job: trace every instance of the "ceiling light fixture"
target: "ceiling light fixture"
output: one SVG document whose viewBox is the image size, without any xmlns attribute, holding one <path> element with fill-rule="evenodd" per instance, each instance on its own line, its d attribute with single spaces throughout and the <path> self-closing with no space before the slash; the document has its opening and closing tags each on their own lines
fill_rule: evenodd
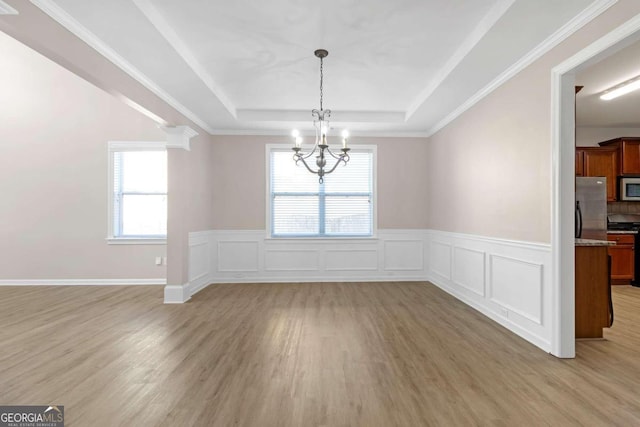
<svg viewBox="0 0 640 427">
<path fill-rule="evenodd" d="M 328 56 L 328 51 L 323 49 L 318 49 L 314 53 L 320 60 L 320 110 L 312 109 L 313 124 L 315 129 L 315 144 L 312 150 L 307 153 L 302 152 L 302 145 L 303 139 L 299 131 L 294 129 L 292 133 L 294 140 L 294 147 L 291 149 L 295 152 L 293 158 L 297 164 L 301 161 L 310 172 L 319 176 L 319 182 L 323 184 L 324 176 L 334 171 L 340 163 L 346 164 L 350 159 L 348 153 L 351 149 L 347 147 L 347 141 L 349 134 L 347 130 L 342 130 L 342 154 L 334 154 L 329 148 L 327 138 L 327 134 L 330 129 L 330 121 L 331 109 L 323 110 L 323 59 Z M 327 156 L 324 154 L 327 153 L 337 161 L 330 170 L 325 170 Z M 318 169 L 314 170 L 307 164 L 306 159 L 314 154 L 316 154 L 316 164 Z"/>
<path fill-rule="evenodd" d="M 638 76 L 621 84 L 613 87 L 604 92 L 600 97 L 600 99 L 605 100 L 610 100 L 629 93 L 636 90 L 640 89 L 640 76 Z"/>
</svg>

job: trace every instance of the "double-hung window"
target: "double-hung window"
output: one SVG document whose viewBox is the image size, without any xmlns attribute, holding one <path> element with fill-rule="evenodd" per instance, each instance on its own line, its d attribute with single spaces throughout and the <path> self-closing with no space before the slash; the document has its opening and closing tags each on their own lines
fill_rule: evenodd
<svg viewBox="0 0 640 427">
<path fill-rule="evenodd" d="M 346 165 L 341 164 L 330 175 L 325 175 L 323 183 L 319 183 L 318 175 L 310 173 L 301 163 L 296 166 L 291 148 L 282 146 L 268 146 L 268 199 L 270 236 L 276 237 L 373 237 L 375 226 L 375 147 L 356 147 L 350 151 L 350 160 Z M 308 159 L 311 166 L 315 166 L 315 156 Z M 327 164 L 332 162 L 330 157 Z"/>
<path fill-rule="evenodd" d="M 165 143 L 145 142 L 109 142 L 109 241 L 113 243 L 165 243 L 167 231 L 167 155 Z"/>
</svg>

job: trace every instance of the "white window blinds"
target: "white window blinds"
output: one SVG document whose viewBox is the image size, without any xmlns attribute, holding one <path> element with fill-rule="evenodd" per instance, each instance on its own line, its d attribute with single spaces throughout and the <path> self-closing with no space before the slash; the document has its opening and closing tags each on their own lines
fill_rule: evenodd
<svg viewBox="0 0 640 427">
<path fill-rule="evenodd" d="M 325 177 L 323 185 L 318 182 L 318 176 L 310 173 L 302 164 L 296 165 L 291 150 L 271 149 L 270 154 L 270 177 L 271 235 L 275 237 L 292 236 L 346 237 L 371 236 L 373 232 L 373 150 L 351 150 L 350 155 L 351 159 L 346 166 L 341 164 L 335 171 Z M 310 164 L 314 164 L 316 159 L 310 158 Z"/>
<path fill-rule="evenodd" d="M 113 237 L 165 237 L 167 232 L 167 158 L 166 151 L 114 151 L 113 156 L 113 203 Z"/>
</svg>

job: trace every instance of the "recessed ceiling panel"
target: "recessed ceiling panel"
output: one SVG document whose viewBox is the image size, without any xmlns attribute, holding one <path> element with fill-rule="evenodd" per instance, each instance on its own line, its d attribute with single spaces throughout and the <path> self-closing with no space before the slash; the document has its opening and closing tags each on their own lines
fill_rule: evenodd
<svg viewBox="0 0 640 427">
<path fill-rule="evenodd" d="M 612 4 L 611 0 L 400 0 L 328 0 L 321 2 L 294 0 L 249 1 L 195 0 L 32 0 L 36 5 L 179 111 L 211 133 L 285 133 L 293 126 L 305 129 L 311 126 L 309 110 L 319 107 L 319 61 L 312 53 L 317 48 L 327 49 L 330 55 L 325 59 L 324 106 L 333 110 L 332 119 L 336 125 L 347 126 L 357 133 L 410 135 L 427 134 L 440 126 L 485 88 L 514 74 L 512 66 L 533 51 L 543 52 Z"/>
<path fill-rule="evenodd" d="M 325 92 L 327 105 L 337 110 L 405 111 L 415 96 L 447 60 L 497 0 L 407 0 L 399 1 L 377 0 L 325 1 L 321 2 L 290 0 L 261 1 L 245 0 L 221 2 L 160 0 L 153 3 L 217 82 L 223 87 L 233 104 L 242 109 L 309 109 L 318 103 L 319 60 L 312 54 L 315 49 L 324 48 L 330 52 L 325 61 Z"/>
</svg>

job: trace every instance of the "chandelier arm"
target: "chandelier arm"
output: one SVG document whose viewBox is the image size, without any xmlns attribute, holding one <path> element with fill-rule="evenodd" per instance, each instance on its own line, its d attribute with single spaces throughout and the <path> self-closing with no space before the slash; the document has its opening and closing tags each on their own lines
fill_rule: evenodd
<svg viewBox="0 0 640 427">
<path fill-rule="evenodd" d="M 346 164 L 348 160 L 348 155 L 346 154 L 342 155 L 340 155 L 334 166 L 328 171 L 325 171 L 325 175 L 328 174 L 332 173 L 338 166 L 342 161 L 346 166 Z M 347 157 L 347 160 L 345 160 L 345 157 Z"/>
<path fill-rule="evenodd" d="M 337 155 L 332 152 L 328 146 L 326 150 L 334 159 L 342 159 L 343 156 L 344 158 L 344 154 L 339 154 Z"/>
<path fill-rule="evenodd" d="M 304 154 L 304 153 L 300 155 L 300 157 L 306 159 L 312 156 L 315 152 L 318 146 L 318 140 L 316 140 L 316 142 L 313 148 L 308 154 Z"/>
<path fill-rule="evenodd" d="M 299 155 L 294 155 L 294 158 L 297 165 L 299 161 L 301 161 L 308 171 L 314 174 L 318 174 L 318 171 L 315 171 L 311 169 L 305 160 L 305 159 L 303 156 Z"/>
</svg>

